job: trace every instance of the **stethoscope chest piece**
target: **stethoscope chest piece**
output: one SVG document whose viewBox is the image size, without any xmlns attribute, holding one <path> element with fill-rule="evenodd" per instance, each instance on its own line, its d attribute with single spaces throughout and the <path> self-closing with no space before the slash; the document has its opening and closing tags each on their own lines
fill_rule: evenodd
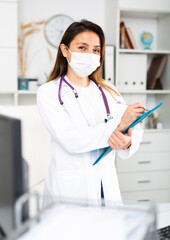
<svg viewBox="0 0 170 240">
<path fill-rule="evenodd" d="M 106 123 L 110 120 L 114 118 L 113 117 L 110 113 L 109 115 L 108 113 L 107 118 L 104 119 L 105 124 Z"/>
</svg>

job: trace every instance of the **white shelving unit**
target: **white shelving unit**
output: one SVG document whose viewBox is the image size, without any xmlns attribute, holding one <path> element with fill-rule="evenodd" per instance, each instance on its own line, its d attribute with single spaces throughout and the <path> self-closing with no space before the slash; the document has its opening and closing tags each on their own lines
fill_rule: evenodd
<svg viewBox="0 0 170 240">
<path fill-rule="evenodd" d="M 167 110 L 169 105 L 170 97 L 170 35 L 168 32 L 170 21 L 170 7 L 165 10 L 161 9 L 162 2 L 160 1 L 160 5 L 159 9 L 148 10 L 144 2 L 141 8 L 137 8 L 127 7 L 124 1 L 120 1 L 122 5 L 117 9 L 117 21 L 116 25 L 117 29 L 117 35 L 116 44 L 117 48 L 116 55 L 116 83 L 115 83 L 127 102 L 130 104 L 135 101 L 133 100 L 142 102 L 147 105 L 148 108 L 153 108 L 157 103 L 163 102 L 163 106 L 159 111 L 161 115 L 160 120 L 163 124 L 165 128 L 170 128 L 170 120 L 169 122 L 170 115 L 167 115 Z M 148 68 L 151 62 L 151 59 L 155 56 L 160 56 L 165 54 L 168 58 L 166 68 L 161 80 L 163 86 L 163 90 L 146 90 L 147 72 Z M 134 36 L 138 49 L 119 49 L 119 31 L 120 33 L 119 25 L 121 21 L 124 21 L 126 27 L 130 27 Z M 153 43 L 151 46 L 152 50 L 145 50 L 141 48 L 145 48 L 140 41 L 140 36 L 143 31 L 148 31 L 152 33 L 154 38 Z M 126 90 L 126 86 L 120 85 L 123 84 L 122 79 L 126 78 L 126 75 L 128 80 L 132 77 L 132 79 L 136 79 L 136 86 L 130 83 L 129 90 Z M 138 79 L 142 78 L 144 83 L 143 89 L 136 91 Z M 145 74 L 139 74 L 141 68 L 143 73 L 143 69 L 147 68 Z M 151 1 L 154 6 L 155 1 Z M 147 129 L 147 121 L 145 126 Z M 128 63 L 129 59 L 131 61 Z M 122 72 L 124 74 L 122 77 Z"/>
<path fill-rule="evenodd" d="M 35 105 L 36 103 L 36 91 L 31 91 L 27 90 L 23 91 L 19 90 L 17 91 L 7 91 L 1 92 L 0 90 L 0 106 L 10 106 L 27 105 Z"/>
<path fill-rule="evenodd" d="M 24 90 L 18 90 L 16 93 L 17 97 L 16 101 L 16 105 L 35 105 L 36 103 L 36 93 L 37 93 L 36 91 Z"/>
<path fill-rule="evenodd" d="M 116 156 L 116 164 L 121 192 L 123 200 L 139 202 L 157 201 L 158 202 L 170 202 L 170 161 L 169 163 L 170 149 L 168 144 L 170 137 L 170 75 L 170 32 L 169 28 L 170 24 L 170 2 L 166 0 L 140 0 L 136 1 L 130 0 L 107 0 L 106 28 L 108 40 L 107 44 L 113 44 L 116 46 L 115 67 L 116 71 L 115 78 L 115 84 L 122 95 L 128 104 L 139 102 L 145 103 L 149 110 L 161 102 L 163 102 L 163 106 L 157 111 L 161 114 L 159 120 L 163 125 L 163 129 L 148 129 L 148 121 L 145 120 L 143 141 L 138 152 L 128 160 L 123 160 Z M 153 57 L 164 55 L 168 57 L 166 68 L 161 79 L 163 90 L 147 90 L 147 71 Z M 139 49 L 120 49 L 119 43 L 120 41 L 120 21 L 124 21 L 126 27 L 130 27 L 136 43 Z M 143 31 L 152 32 L 154 41 L 151 46 L 152 50 L 145 50 L 140 41 L 140 37 Z M 122 78 L 129 83 L 123 85 Z M 132 78 L 137 83 L 130 82 Z"/>
<path fill-rule="evenodd" d="M 0 44 L 0 86 L 0 105 L 28 105 L 36 103 L 36 91 L 19 91 L 18 88 L 18 71 L 17 73 L 18 65 L 18 45 L 17 41 L 18 37 L 18 0 L 0 0 L 0 27 L 1 31 Z"/>
</svg>

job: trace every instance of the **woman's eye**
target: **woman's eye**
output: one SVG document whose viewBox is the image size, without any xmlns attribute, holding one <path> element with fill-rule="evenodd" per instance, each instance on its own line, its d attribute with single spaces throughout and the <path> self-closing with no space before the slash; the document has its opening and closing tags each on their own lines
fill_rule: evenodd
<svg viewBox="0 0 170 240">
<path fill-rule="evenodd" d="M 100 53 L 100 50 L 98 49 L 94 49 L 95 54 L 96 53 Z"/>
<path fill-rule="evenodd" d="M 85 49 L 85 47 L 81 46 L 80 45 L 79 49 Z"/>
</svg>

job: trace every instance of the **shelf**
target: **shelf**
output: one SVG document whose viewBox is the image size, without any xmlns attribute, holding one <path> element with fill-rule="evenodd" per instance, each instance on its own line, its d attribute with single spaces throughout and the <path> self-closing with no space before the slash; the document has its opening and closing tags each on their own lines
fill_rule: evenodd
<svg viewBox="0 0 170 240">
<path fill-rule="evenodd" d="M 137 91 L 133 90 L 135 91 L 129 91 L 123 90 L 119 92 L 122 94 L 170 94 L 170 90 L 149 90 Z"/>
<path fill-rule="evenodd" d="M 170 54 L 170 50 L 149 50 L 135 49 L 119 49 L 119 51 L 118 49 L 119 53 L 123 53 L 127 54 L 125 53 L 140 54 L 158 54 L 162 55 L 166 54 Z"/>
<path fill-rule="evenodd" d="M 163 11 L 147 10 L 143 11 L 142 9 L 140 10 L 124 8 L 120 8 L 120 15 L 121 17 L 134 18 L 140 18 L 157 19 L 164 18 L 170 15 L 169 11 Z"/>
<path fill-rule="evenodd" d="M 0 92 L 0 95 L 6 95 L 11 94 L 15 94 L 15 92 L 13 91 L 7 91 L 3 92 Z"/>
<path fill-rule="evenodd" d="M 21 95 L 22 94 L 23 95 L 36 94 L 38 92 L 36 91 L 22 90 L 18 90 L 18 94 Z"/>
</svg>

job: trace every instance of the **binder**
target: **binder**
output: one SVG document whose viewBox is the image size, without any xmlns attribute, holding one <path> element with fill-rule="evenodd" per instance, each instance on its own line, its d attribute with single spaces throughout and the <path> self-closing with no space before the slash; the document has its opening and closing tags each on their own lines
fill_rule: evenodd
<svg viewBox="0 0 170 240">
<path fill-rule="evenodd" d="M 161 103 L 149 111 L 146 112 L 141 115 L 131 124 L 124 130 L 123 129 L 122 133 L 127 133 L 128 129 L 131 128 L 132 128 L 140 122 L 147 117 L 152 114 L 153 110 L 154 111 L 162 105 L 162 103 Z M 97 164 L 101 159 L 112 151 L 112 148 L 110 147 L 106 147 L 108 148 L 105 148 L 103 152 L 97 159 L 93 164 L 93 166 Z"/>
<path fill-rule="evenodd" d="M 114 71 L 115 73 L 114 68 L 115 68 L 114 63 L 114 50 L 115 50 L 113 45 L 106 45 L 105 52 L 104 70 L 104 76 L 105 80 L 110 81 L 113 83 L 114 83 Z"/>
<path fill-rule="evenodd" d="M 160 82 L 161 77 L 165 68 L 167 60 L 167 56 L 160 56 L 162 57 L 157 57 L 153 58 L 152 62 L 151 63 L 150 67 L 148 71 L 147 78 L 147 89 L 162 89 L 162 84 Z"/>
<path fill-rule="evenodd" d="M 146 90 L 147 67 L 147 55 L 145 54 L 140 54 L 136 55 L 130 54 L 120 54 L 119 73 L 117 84 L 117 86 L 120 92 L 123 91 L 141 91 Z"/>
</svg>

